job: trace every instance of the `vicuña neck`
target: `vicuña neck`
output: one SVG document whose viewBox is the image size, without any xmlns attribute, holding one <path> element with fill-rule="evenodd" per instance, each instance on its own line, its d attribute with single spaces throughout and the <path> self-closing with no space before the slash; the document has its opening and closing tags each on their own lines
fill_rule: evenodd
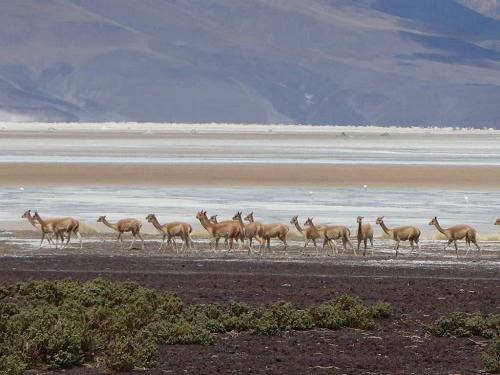
<svg viewBox="0 0 500 375">
<path fill-rule="evenodd" d="M 380 221 L 380 225 L 383 230 L 386 234 L 390 234 L 391 230 L 392 229 L 390 229 L 385 225 L 384 221 Z"/>
<path fill-rule="evenodd" d="M 107 219 L 104 219 L 103 222 L 103 224 L 110 228 L 114 230 L 117 230 L 117 225 L 115 224 L 113 224 L 107 221 Z"/>
<path fill-rule="evenodd" d="M 199 219 L 202 226 L 206 229 L 212 228 L 214 224 L 210 222 L 206 216 L 204 216 L 200 219 Z"/>
<path fill-rule="evenodd" d="M 36 220 L 37 220 L 40 226 L 43 231 L 48 231 L 49 228 L 48 227 L 46 222 L 39 216 L 37 216 Z"/>
<path fill-rule="evenodd" d="M 158 231 L 162 232 L 163 230 L 161 225 L 155 216 L 153 216 L 152 219 L 152 224 Z"/>
<path fill-rule="evenodd" d="M 438 221 L 436 220 L 434 223 L 435 226 L 438 231 L 444 234 L 445 234 L 445 229 L 441 227 Z"/>
<path fill-rule="evenodd" d="M 30 215 L 32 214 L 28 214 L 27 218 L 30 224 L 34 226 L 34 227 L 38 227 L 42 225 L 41 224 L 35 220 L 33 216 Z"/>
<path fill-rule="evenodd" d="M 298 222 L 299 221 L 294 221 L 295 226 L 300 233 L 303 233 L 303 228 L 301 228 Z"/>
</svg>

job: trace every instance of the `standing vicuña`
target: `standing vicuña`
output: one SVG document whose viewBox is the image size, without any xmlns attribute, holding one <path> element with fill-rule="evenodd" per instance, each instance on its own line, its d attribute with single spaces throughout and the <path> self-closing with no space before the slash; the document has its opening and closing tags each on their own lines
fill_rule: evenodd
<svg viewBox="0 0 500 375">
<path fill-rule="evenodd" d="M 226 238 L 229 242 L 229 250 L 232 250 L 233 246 L 233 241 L 238 237 L 240 233 L 239 229 L 239 225 L 234 221 L 216 224 L 209 221 L 205 211 L 199 211 L 196 216 L 196 217 L 211 236 L 210 248 L 215 241 L 214 247 L 214 251 L 217 250 L 220 238 Z"/>
<path fill-rule="evenodd" d="M 414 252 L 414 242 L 419 249 L 419 238 L 421 233 L 419 229 L 413 226 L 404 226 L 392 228 L 388 228 L 383 221 L 384 217 L 382 216 L 377 218 L 376 224 L 380 225 L 384 232 L 392 239 L 396 242 L 395 250 L 396 252 L 396 256 L 398 256 L 398 252 L 400 241 L 409 241 L 411 246 L 411 251 Z"/>
<path fill-rule="evenodd" d="M 42 227 L 40 223 L 34 219 L 34 218 L 31 214 L 31 210 L 27 210 L 22 216 L 22 218 L 26 218 L 30 224 L 42 233 L 42 236 L 39 248 L 41 248 L 44 240 L 45 238 L 49 244 L 49 246 L 53 246 L 51 245 L 55 243 L 52 239 L 53 233 L 51 232 L 44 232 Z"/>
<path fill-rule="evenodd" d="M 351 233 L 347 227 L 340 225 L 335 225 L 331 226 L 323 226 L 322 232 L 323 234 L 323 250 L 327 244 L 332 251 L 336 253 L 337 249 L 336 240 L 341 239 L 343 244 L 343 251 L 347 251 L 347 244 L 352 249 L 355 255 L 357 254 L 349 238 Z M 313 218 L 308 218 L 304 225 L 306 226 L 320 228 L 317 226 L 313 223 Z"/>
<path fill-rule="evenodd" d="M 239 243 L 239 247 L 240 251 L 244 246 L 245 238 L 245 226 L 244 224 L 241 215 L 243 213 L 238 211 L 233 217 L 232 220 L 237 223 L 239 232 L 237 238 L 237 242 L 239 239 L 240 245 Z M 248 248 L 248 252 L 250 253 L 250 248 Z"/>
<path fill-rule="evenodd" d="M 242 239 L 248 239 L 248 254 L 251 254 L 252 250 L 254 250 L 252 245 L 252 241 L 254 237 L 258 239 L 262 245 L 263 241 L 262 236 L 263 231 L 261 227 L 260 232 L 255 224 L 256 223 L 250 223 L 245 225 L 242 218 L 242 212 L 237 212 L 232 218 L 239 223 L 241 232 L 243 235 Z"/>
<path fill-rule="evenodd" d="M 142 250 L 144 250 L 144 240 L 140 233 L 142 225 L 140 221 L 136 219 L 130 218 L 122 219 L 113 224 L 107 221 L 106 216 L 100 216 L 97 221 L 102 223 L 118 233 L 117 241 L 120 243 L 120 248 L 123 247 L 123 240 L 122 235 L 126 232 L 131 232 L 133 236 L 133 239 L 129 248 L 129 250 L 132 249 L 137 236 L 141 239 L 142 243 Z"/>
<path fill-rule="evenodd" d="M 167 247 L 169 243 L 177 253 L 178 251 L 175 241 L 175 237 L 179 237 L 182 239 L 183 243 L 181 250 L 190 249 L 194 248 L 193 242 L 190 235 L 192 232 L 192 228 L 189 224 L 182 222 L 172 222 L 164 224 L 160 224 L 155 214 L 149 214 L 145 219 L 154 226 L 162 235 L 162 241 L 159 250 L 162 250 L 165 244 L 165 240 L 167 237 Z"/>
<path fill-rule="evenodd" d="M 366 256 L 367 242 L 369 240 L 371 245 L 372 255 L 373 257 L 373 238 L 374 234 L 373 229 L 370 224 L 362 224 L 362 221 L 364 217 L 358 215 L 357 220 L 358 225 L 357 238 L 357 249 L 359 252 L 361 242 L 363 241 L 364 243 L 364 249 L 363 256 Z"/>
<path fill-rule="evenodd" d="M 253 212 L 251 212 L 243 219 L 249 223 L 245 225 L 245 235 L 249 241 L 249 247 L 254 251 L 252 243 L 254 238 L 260 242 L 260 247 L 262 247 L 265 242 L 263 235 L 264 227 L 262 223 L 254 221 L 253 216 Z"/>
<path fill-rule="evenodd" d="M 79 231 L 79 221 L 70 217 L 62 218 L 55 218 L 51 219 L 43 220 L 36 211 L 33 218 L 41 224 L 43 235 L 47 233 L 52 233 L 55 238 L 55 246 L 57 250 L 57 243 L 59 238 L 61 241 L 61 247 L 63 248 L 67 247 L 70 241 L 72 234 L 76 234 L 79 239 L 80 245 L 81 250 L 83 246 L 81 235 Z M 67 238 L 66 244 L 63 245 L 64 234 Z"/>
<path fill-rule="evenodd" d="M 209 219 L 210 222 L 214 224 L 218 224 L 231 223 L 236 222 L 239 226 L 238 230 L 239 232 L 235 239 L 237 243 L 239 240 L 239 250 L 240 248 L 241 250 L 244 245 L 244 225 L 241 223 L 234 217 L 230 220 L 224 220 L 220 222 L 218 221 L 217 216 L 219 215 L 215 214 L 217 215 L 212 215 Z M 229 239 L 225 238 L 224 244 L 227 249 L 228 247 L 228 240 Z"/>
<path fill-rule="evenodd" d="M 253 217 L 253 213 L 249 213 L 245 219 L 249 221 L 250 223 L 254 222 L 262 225 L 262 239 L 261 243 L 259 247 L 260 252 L 266 242 L 268 250 L 270 250 L 270 238 L 278 238 L 283 242 L 285 252 L 288 246 L 286 239 L 287 233 L 288 235 L 289 230 L 288 226 L 279 223 L 267 224 L 262 224 L 255 222 Z"/>
<path fill-rule="evenodd" d="M 303 235 L 305 240 L 303 248 L 306 249 L 307 245 L 312 241 L 316 250 L 317 250 L 317 245 L 316 240 L 320 238 L 323 232 L 326 227 L 322 225 L 308 226 L 304 228 L 301 227 L 298 220 L 298 216 L 293 216 L 290 221 L 290 223 L 295 225 L 296 229 Z"/>
<path fill-rule="evenodd" d="M 453 242 L 456 252 L 456 256 L 458 259 L 458 251 L 457 240 L 465 239 L 468 246 L 468 248 L 465 255 L 467 255 L 471 247 L 471 241 L 475 245 L 480 255 L 481 250 L 477 242 L 477 234 L 476 230 L 472 227 L 468 225 L 456 225 L 446 229 L 441 227 L 436 216 L 429 223 L 429 225 L 434 225 L 438 231 L 445 235 L 448 240 L 447 244 L 445 246 L 443 251 L 445 251 L 448 246 Z"/>
</svg>

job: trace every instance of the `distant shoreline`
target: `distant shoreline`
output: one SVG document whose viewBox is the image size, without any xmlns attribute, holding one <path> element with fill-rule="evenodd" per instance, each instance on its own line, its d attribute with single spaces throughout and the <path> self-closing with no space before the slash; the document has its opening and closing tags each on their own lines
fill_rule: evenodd
<svg viewBox="0 0 500 375">
<path fill-rule="evenodd" d="M 118 164 L 92 163 L 86 164 L 66 163 L 62 164 L 52 163 L 0 163 L 0 184 L 7 186 L 75 186 L 114 185 L 163 186 L 209 186 L 232 187 L 242 186 L 319 187 L 362 187 L 366 185 L 370 187 L 403 187 L 420 188 L 429 187 L 458 188 L 462 187 L 473 188 L 498 188 L 500 184 L 500 167 L 492 166 L 409 165 L 315 164 L 258 164 L 254 163 L 242 164 L 193 163 L 179 164 Z"/>
<path fill-rule="evenodd" d="M 467 134 L 478 134 L 482 135 L 489 134 L 500 136 L 500 129 L 451 126 L 447 127 L 425 126 L 388 126 L 366 125 L 340 125 L 336 124 L 320 125 L 294 124 L 274 124 L 198 123 L 161 123 L 139 122 L 76 122 L 72 123 L 22 122 L 0 122 L 0 132 L 14 132 L 19 133 L 28 132 L 32 133 L 41 132 L 49 133 L 60 132 L 76 132 L 80 133 L 95 132 L 103 133 L 126 132 L 131 133 L 149 131 L 163 133 L 179 133 L 194 132 L 211 134 L 236 132 L 241 133 L 274 133 L 290 135 L 295 133 L 322 134 L 339 134 L 345 132 L 379 135 L 392 134 L 430 134 L 434 135 Z"/>
</svg>

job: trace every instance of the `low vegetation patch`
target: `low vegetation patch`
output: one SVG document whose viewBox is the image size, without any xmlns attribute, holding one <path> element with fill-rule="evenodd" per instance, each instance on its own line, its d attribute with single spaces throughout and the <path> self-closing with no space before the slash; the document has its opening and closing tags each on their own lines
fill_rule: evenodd
<svg viewBox="0 0 500 375">
<path fill-rule="evenodd" d="M 436 320 L 434 324 L 430 327 L 431 332 L 438 336 L 451 337 L 470 337 L 474 336 L 492 340 L 490 344 L 483 356 L 485 371 L 495 373 L 500 373 L 500 314 L 491 314 L 484 316 L 476 313 L 470 314 L 459 312 L 455 312 L 448 315 L 443 316 Z"/>
<path fill-rule="evenodd" d="M 483 361 L 485 366 L 485 370 L 492 373 L 500 373 L 500 335 L 497 335 L 492 341 L 485 353 L 483 353 Z"/>
<path fill-rule="evenodd" d="M 98 367 L 116 370 L 130 370 L 134 368 L 150 368 L 156 365 L 159 344 L 194 344 L 209 345 L 214 343 L 217 333 L 235 331 L 258 335 L 276 335 L 283 331 L 304 330 L 319 327 L 334 329 L 349 327 L 367 330 L 374 328 L 373 318 L 389 317 L 391 310 L 389 305 L 381 302 L 367 307 L 359 298 L 348 295 L 343 295 L 329 302 L 303 310 L 298 309 L 288 302 L 280 301 L 262 308 L 255 308 L 233 301 L 224 306 L 216 304 L 197 304 L 185 305 L 178 296 L 172 293 L 161 293 L 129 282 L 113 283 L 97 279 L 83 283 L 69 280 L 29 282 L 0 287 L 0 374 L 21 374 L 24 370 L 37 368 L 60 369 L 92 362 Z"/>
</svg>

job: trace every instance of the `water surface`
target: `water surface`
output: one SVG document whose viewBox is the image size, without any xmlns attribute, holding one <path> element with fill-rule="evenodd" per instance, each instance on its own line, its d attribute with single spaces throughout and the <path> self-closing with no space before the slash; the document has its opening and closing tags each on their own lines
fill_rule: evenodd
<svg viewBox="0 0 500 375">
<path fill-rule="evenodd" d="M 500 227 L 492 225 L 494 221 L 500 214 L 500 191 L 472 190 L 409 189 L 335 188 L 313 189 L 276 187 L 271 188 L 157 187 L 130 186 L 126 187 L 79 186 L 75 187 L 26 187 L 24 191 L 14 188 L 0 188 L 0 228 L 17 228 L 21 225 L 30 228 L 19 216 L 27 209 L 37 210 L 45 216 L 74 216 L 100 228 L 96 221 L 97 217 L 106 214 L 111 221 L 126 217 L 135 217 L 143 220 L 148 213 L 157 213 L 161 222 L 177 220 L 187 221 L 200 227 L 194 215 L 201 209 L 207 210 L 209 215 L 218 214 L 220 219 L 230 218 L 238 210 L 246 213 L 253 211 L 256 219 L 265 222 L 277 222 L 288 223 L 292 215 L 299 215 L 301 223 L 308 217 L 313 217 L 317 223 L 332 223 L 349 225 L 354 231 L 356 216 L 362 215 L 373 225 L 377 216 L 384 215 L 388 226 L 405 225 L 419 225 L 425 238 L 432 238 L 434 230 L 426 224 L 436 214 L 444 227 L 459 223 L 467 223 L 475 226 L 483 236 L 500 236 Z"/>
</svg>

